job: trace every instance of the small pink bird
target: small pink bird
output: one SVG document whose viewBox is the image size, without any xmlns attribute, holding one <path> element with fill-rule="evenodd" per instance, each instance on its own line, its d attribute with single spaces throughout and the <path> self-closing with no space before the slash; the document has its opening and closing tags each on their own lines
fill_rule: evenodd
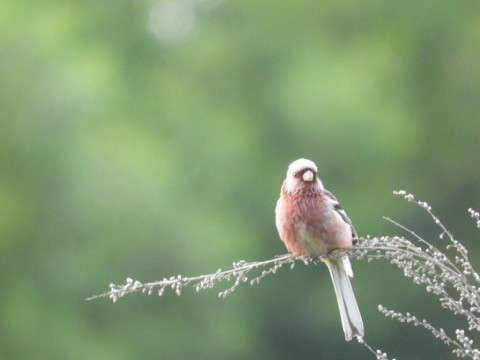
<svg viewBox="0 0 480 360">
<path fill-rule="evenodd" d="M 299 256 L 323 256 L 332 249 L 352 246 L 353 240 L 357 235 L 350 220 L 336 199 L 323 185 L 317 174 L 317 168 L 314 162 L 306 159 L 298 159 L 289 165 L 286 178 L 282 184 L 280 196 L 276 208 L 276 225 L 279 235 L 290 253 Z M 355 336 L 360 338 L 364 336 L 364 326 L 349 279 L 353 274 L 349 258 L 345 255 L 338 258 L 322 258 L 328 267 L 333 282 L 340 314 L 343 329 L 347 342 Z"/>
</svg>

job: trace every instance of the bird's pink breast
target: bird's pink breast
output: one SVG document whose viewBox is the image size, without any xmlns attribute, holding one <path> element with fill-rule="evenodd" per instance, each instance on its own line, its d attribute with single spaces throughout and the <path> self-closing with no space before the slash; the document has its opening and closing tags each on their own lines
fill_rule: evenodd
<svg viewBox="0 0 480 360">
<path fill-rule="evenodd" d="M 290 252 L 296 255 L 321 255 L 333 248 L 343 247 L 352 245 L 352 238 L 350 226 L 342 220 L 340 216 L 325 202 L 322 194 L 317 194 L 309 196 L 298 196 L 282 193 L 277 205 L 276 212 L 276 223 L 279 234 L 282 240 Z"/>
</svg>

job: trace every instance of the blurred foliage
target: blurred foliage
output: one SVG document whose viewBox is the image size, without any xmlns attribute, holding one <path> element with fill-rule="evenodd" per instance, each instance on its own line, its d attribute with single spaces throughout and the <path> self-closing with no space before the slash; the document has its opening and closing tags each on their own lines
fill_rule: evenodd
<svg viewBox="0 0 480 360">
<path fill-rule="evenodd" d="M 480 4 L 475 1 L 320 1 L 253 1 L 179 0 L 167 3 L 148 1 L 59 1 L 3 0 L 0 5 L 0 277 L 2 285 L 0 313 L 1 359 L 96 359 L 314 359 L 372 358 L 361 345 L 344 341 L 328 272 L 325 267 L 299 266 L 292 271 L 285 270 L 257 286 L 241 288 L 225 300 L 217 299 L 216 292 L 159 297 L 130 296 L 113 305 L 107 301 L 84 302 L 85 297 L 105 290 L 109 282 L 123 282 L 127 276 L 149 281 L 179 273 L 191 275 L 228 267 L 233 260 L 262 260 L 285 252 L 274 227 L 273 210 L 288 163 L 301 156 L 317 161 L 325 186 L 337 195 L 361 235 L 398 234 L 381 216 L 390 215 L 431 239 L 437 235 L 428 218 L 390 194 L 401 187 L 428 201 L 451 230 L 464 241 L 474 259 L 480 259 L 478 237 L 465 209 L 480 208 L 479 123 L 480 85 Z M 376 311 L 378 304 L 430 318 L 433 325 L 455 326 L 435 301 L 388 264 L 355 262 L 354 286 L 365 321 L 367 342 L 399 359 L 445 358 L 448 350 L 425 332 L 384 318 Z"/>
</svg>

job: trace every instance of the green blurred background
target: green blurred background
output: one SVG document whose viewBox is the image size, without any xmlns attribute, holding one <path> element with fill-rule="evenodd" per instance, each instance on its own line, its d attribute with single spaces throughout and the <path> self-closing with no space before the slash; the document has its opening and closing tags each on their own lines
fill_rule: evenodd
<svg viewBox="0 0 480 360">
<path fill-rule="evenodd" d="M 475 264 L 480 259 L 478 234 L 466 211 L 469 206 L 480 210 L 480 121 L 480 6 L 478 1 L 223 1 L 215 0 L 141 1 L 51 1 L 3 0 L 0 7 L 0 359 L 373 359 L 361 344 L 345 343 L 327 268 L 300 264 L 292 271 L 285 269 L 256 286 L 242 286 L 225 300 L 216 297 L 222 287 L 200 293 L 187 289 L 180 298 L 168 292 L 162 297 L 133 294 L 114 304 L 105 299 L 88 302 L 84 298 L 106 290 L 109 282 L 122 283 L 128 277 L 148 282 L 175 274 L 194 275 L 230 267 L 233 260 L 263 260 L 285 252 L 274 227 L 273 211 L 288 163 L 302 156 L 317 161 L 324 184 L 338 197 L 361 235 L 393 235 L 401 232 L 380 218 L 390 215 L 435 242 L 438 232 L 421 210 L 392 196 L 392 190 L 405 189 L 428 201 L 446 224 L 469 248 Z M 366 341 L 399 359 L 452 359 L 448 349 L 424 331 L 387 319 L 377 312 L 377 304 L 429 318 L 434 325 L 454 330 L 457 319 L 448 317 L 434 298 L 387 263 L 354 262 L 353 284 L 366 326 Z"/>
</svg>

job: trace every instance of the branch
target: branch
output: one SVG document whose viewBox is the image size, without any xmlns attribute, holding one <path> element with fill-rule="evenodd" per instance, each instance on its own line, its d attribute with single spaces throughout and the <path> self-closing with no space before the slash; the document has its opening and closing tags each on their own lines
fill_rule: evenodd
<svg viewBox="0 0 480 360">
<path fill-rule="evenodd" d="M 239 285 L 248 281 L 252 285 L 260 283 L 261 279 L 270 274 L 274 274 L 283 266 L 288 264 L 293 269 L 296 258 L 293 254 L 285 254 L 265 261 L 249 262 L 242 260 L 233 263 L 233 268 L 228 270 L 223 270 L 219 269 L 214 273 L 189 277 L 178 275 L 158 281 L 145 283 L 129 278 L 126 279 L 126 283 L 122 285 L 110 284 L 110 290 L 101 294 L 92 296 L 86 299 L 90 301 L 99 298 L 108 297 L 114 302 L 125 295 L 136 292 L 142 292 L 151 295 L 155 289 L 160 297 L 168 287 L 174 290 L 177 295 L 181 295 L 182 288 L 193 283 L 193 286 L 197 292 L 203 290 L 213 288 L 217 282 L 224 281 L 228 282 L 234 279 L 236 281 L 228 288 L 220 292 L 218 296 L 224 298 L 233 292 Z M 251 271 L 260 268 L 268 268 L 249 280 L 247 276 Z"/>
<path fill-rule="evenodd" d="M 251 285 L 258 284 L 266 275 L 274 274 L 282 267 L 286 265 L 293 269 L 297 260 L 302 261 L 305 265 L 316 264 L 325 257 L 338 257 L 346 254 L 358 260 L 378 260 L 387 261 L 403 271 L 404 276 L 412 279 L 415 284 L 423 285 L 427 291 L 435 295 L 443 308 L 464 317 L 469 331 L 480 331 L 480 276 L 469 261 L 467 249 L 461 244 L 433 213 L 430 206 L 424 202 L 415 200 L 414 196 L 403 191 L 395 191 L 394 195 L 402 197 L 424 209 L 441 231 L 439 237 L 445 245 L 443 251 L 408 228 L 389 218 L 385 219 L 407 233 L 411 240 L 401 236 L 390 236 L 358 238 L 355 246 L 333 250 L 323 256 L 317 257 L 296 257 L 290 253 L 267 260 L 253 262 L 239 261 L 233 263 L 233 268 L 226 270 L 219 269 L 210 274 L 189 277 L 178 275 L 158 281 L 145 283 L 128 278 L 123 285 L 110 284 L 110 290 L 98 295 L 91 296 L 87 300 L 109 297 L 113 302 L 130 293 L 141 292 L 151 295 L 154 291 L 161 297 L 167 288 L 173 290 L 177 295 L 181 295 L 182 289 L 189 284 L 197 291 L 213 288 L 219 282 L 230 282 L 231 286 L 218 293 L 219 297 L 224 298 L 236 290 L 239 285 L 247 283 Z M 401 322 L 408 323 L 425 328 L 447 345 L 455 348 L 452 352 L 458 356 L 480 360 L 480 351 L 464 329 L 456 329 L 454 335 L 432 325 L 426 320 L 421 320 L 407 312 L 405 314 L 391 310 L 379 305 L 379 311 L 387 317 L 394 318 Z M 387 354 L 379 350 L 374 351 L 362 338 L 358 341 L 380 360 L 388 359 Z M 480 214 L 469 208 L 469 214 L 476 222 L 476 226 L 480 229 Z"/>
</svg>

